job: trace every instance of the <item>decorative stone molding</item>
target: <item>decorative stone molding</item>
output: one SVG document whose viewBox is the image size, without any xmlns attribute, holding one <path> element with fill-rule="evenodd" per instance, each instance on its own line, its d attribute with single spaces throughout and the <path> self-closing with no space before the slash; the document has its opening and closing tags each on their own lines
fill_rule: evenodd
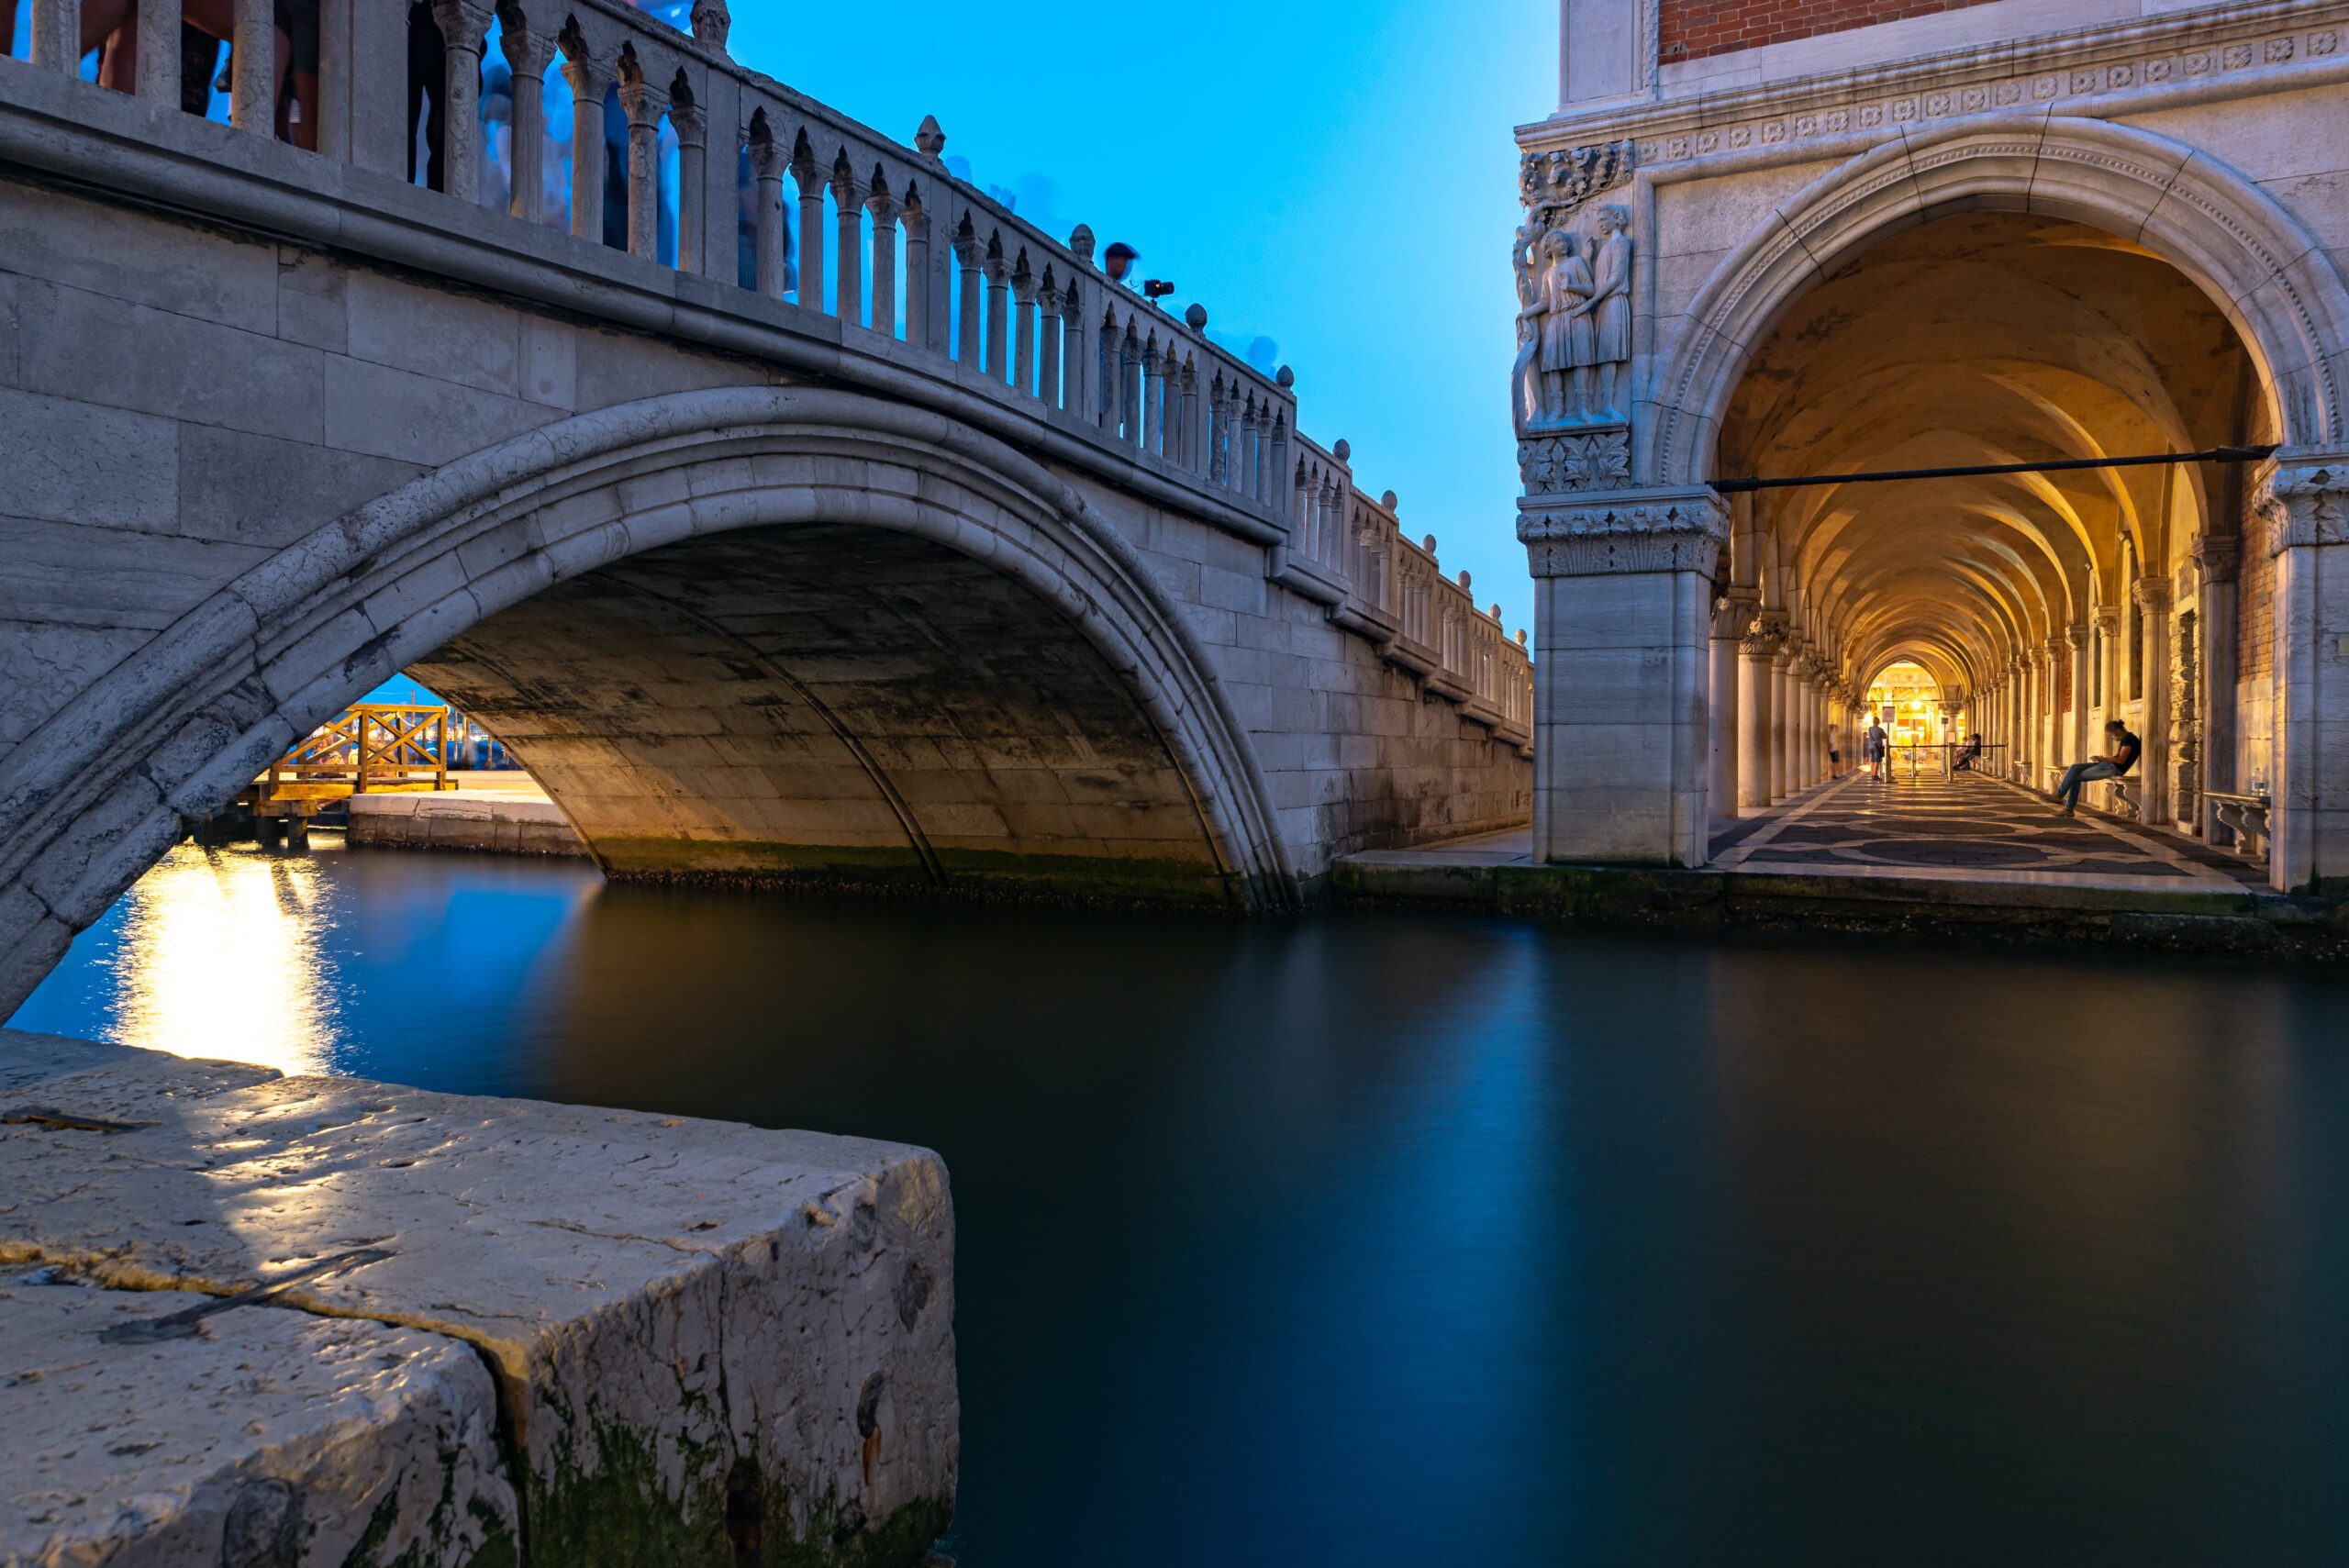
<svg viewBox="0 0 2349 1568">
<path fill-rule="evenodd" d="M 2122 95 L 2196 89 L 2217 81 L 2321 68 L 2342 58 L 2349 21 L 2339 6 L 2268 6 L 2215 22 L 2205 13 L 2121 30 L 2106 26 L 2043 40 L 2026 56 L 2004 45 L 1924 54 L 1894 67 L 1679 96 L 1645 109 L 1609 106 L 1609 127 L 1631 129 L 1631 154 L 1642 167 L 1865 135 L 1893 136 L 1972 115 L 2049 109 L 2077 114 Z M 1571 153 L 1528 152 L 1521 172 L 1542 157 L 1573 157 L 1591 150 L 1578 147 Z M 1567 125 L 1565 136 L 1594 128 Z"/>
<path fill-rule="evenodd" d="M 1630 474 L 1629 428 L 1617 427 L 1580 433 L 1537 436 L 1519 441 L 1519 461 L 1522 485 L 1529 495 L 1609 489 L 1627 484 Z"/>
<path fill-rule="evenodd" d="M 2163 610 L 2169 607 L 2173 595 L 2172 584 L 2166 577 L 2141 576 L 2132 586 L 2132 596 L 2140 607 L 2146 610 Z"/>
<path fill-rule="evenodd" d="M 2263 464 L 2256 476 L 2253 506 L 2266 526 L 2267 549 L 2272 555 L 2289 548 L 2349 543 L 2349 464 L 2281 465 L 2272 462 Z"/>
<path fill-rule="evenodd" d="M 2087 622 L 2074 623 L 2065 628 L 2065 638 L 2070 649 L 2074 651 L 2085 650 L 2090 646 L 2091 628 Z"/>
<path fill-rule="evenodd" d="M 1633 142 L 1628 139 L 1565 150 L 1524 152 L 1520 160 L 1520 199 L 1537 227 L 1545 228 L 1572 214 L 1595 196 L 1629 181 L 1637 157 Z"/>
<path fill-rule="evenodd" d="M 2243 542 L 2242 536 L 2235 534 L 2205 534 L 2198 537 L 2190 557 L 2202 582 L 2209 584 L 2232 584 L 2237 580 Z"/>
<path fill-rule="evenodd" d="M 2108 640 L 2118 636 L 2122 610 L 2117 606 L 2106 606 L 2098 608 L 2091 613 L 2096 631 Z"/>
<path fill-rule="evenodd" d="M 1712 576 L 1728 533 L 1728 508 L 1708 486 L 1691 488 L 1623 491 L 1576 505 L 1548 504 L 1533 497 L 1521 501 L 1518 534 L 1529 549 L 1530 569 L 1536 578 L 1623 573 L 1687 571 Z"/>
<path fill-rule="evenodd" d="M 696 40 L 722 54 L 727 53 L 730 28 L 730 13 L 727 0 L 695 0 L 690 15 L 692 35 Z"/>
<path fill-rule="evenodd" d="M 1742 639 L 1752 628 L 1759 605 L 1759 591 L 1751 587 L 1732 587 L 1715 598 L 1711 634 L 1715 639 Z"/>
</svg>

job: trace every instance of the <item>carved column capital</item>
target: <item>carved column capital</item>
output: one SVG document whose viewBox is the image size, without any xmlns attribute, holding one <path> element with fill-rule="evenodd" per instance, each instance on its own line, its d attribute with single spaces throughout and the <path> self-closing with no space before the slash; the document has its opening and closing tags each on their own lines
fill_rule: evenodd
<svg viewBox="0 0 2349 1568">
<path fill-rule="evenodd" d="M 483 52 L 486 30 L 493 17 L 492 6 L 484 0 L 432 0 L 431 14 L 448 49 L 477 57 Z"/>
<path fill-rule="evenodd" d="M 2066 627 L 2064 633 L 2065 640 L 2072 651 L 2085 651 L 2090 644 L 2092 628 L 2087 622 L 2079 622 Z"/>
<path fill-rule="evenodd" d="M 2132 584 L 2132 593 L 2137 604 L 2143 609 L 2152 610 L 2166 609 L 2172 602 L 2173 594 L 2171 582 L 2165 577 L 2143 576 Z"/>
<path fill-rule="evenodd" d="M 619 94 L 623 110 L 632 129 L 657 129 L 659 120 L 669 107 L 669 94 L 637 76 L 621 80 Z"/>
<path fill-rule="evenodd" d="M 553 37 L 542 31 L 518 27 L 501 30 L 500 49 L 516 80 L 536 82 L 541 79 L 554 57 L 555 46 Z"/>
<path fill-rule="evenodd" d="M 1742 638 L 1750 628 L 1759 606 L 1759 592 L 1750 587 L 1732 587 L 1715 599 L 1712 635 L 1716 639 L 1734 639 Z"/>
<path fill-rule="evenodd" d="M 1531 570 L 1537 578 L 1624 573 L 1685 571 L 1712 577 L 1728 534 L 1728 507 L 1708 486 L 1676 489 L 1622 490 L 1572 499 L 1528 496 L 1520 501 L 1519 538 L 1528 547 Z"/>
<path fill-rule="evenodd" d="M 2232 584 L 2237 580 L 2243 539 L 2239 534 L 2204 534 L 2198 537 L 2191 555 L 2202 582 L 2215 584 Z"/>
<path fill-rule="evenodd" d="M 2108 605 L 2097 608 L 2092 614 L 2092 620 L 2096 630 L 2109 639 L 2118 634 L 2122 610 L 2117 606 Z"/>
<path fill-rule="evenodd" d="M 2050 637 L 2043 646 L 2051 665 L 2059 664 L 2066 659 L 2073 646 L 2066 631 Z"/>
<path fill-rule="evenodd" d="M 675 103 L 670 107 L 669 117 L 680 148 L 686 150 L 702 148 L 706 141 L 706 117 L 697 106 L 685 103 Z"/>
<path fill-rule="evenodd" d="M 2271 459 L 2256 470 L 2252 505 L 2266 528 L 2266 544 L 2271 554 L 2291 548 L 2349 543 L 2349 462 L 2286 463 Z"/>
</svg>

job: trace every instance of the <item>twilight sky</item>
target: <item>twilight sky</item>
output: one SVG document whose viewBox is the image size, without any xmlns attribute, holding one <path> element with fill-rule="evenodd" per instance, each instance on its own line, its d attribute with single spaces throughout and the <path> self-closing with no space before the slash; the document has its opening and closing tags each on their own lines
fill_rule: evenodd
<svg viewBox="0 0 2349 1568">
<path fill-rule="evenodd" d="M 1140 250 L 1145 272 L 1178 284 L 1172 304 L 1205 303 L 1214 330 L 1272 337 L 1297 375 L 1302 429 L 1323 444 L 1350 439 L 1357 484 L 1373 495 L 1392 487 L 1408 536 L 1437 535 L 1445 573 L 1470 569 L 1477 605 L 1501 604 L 1508 630 L 1531 626 L 1531 587 L 1513 528 L 1517 482 L 1507 395 L 1516 304 L 1507 250 L 1517 216 L 1513 128 L 1554 107 L 1558 10 L 1553 0 L 1266 0 L 1071 8 L 1063 26 L 1039 26 L 1044 12 L 979 7 L 818 6 L 733 0 L 735 57 L 904 142 L 926 113 L 936 115 L 976 182 L 1015 192 L 1018 210 L 1061 238 L 1078 221 Z"/>
</svg>

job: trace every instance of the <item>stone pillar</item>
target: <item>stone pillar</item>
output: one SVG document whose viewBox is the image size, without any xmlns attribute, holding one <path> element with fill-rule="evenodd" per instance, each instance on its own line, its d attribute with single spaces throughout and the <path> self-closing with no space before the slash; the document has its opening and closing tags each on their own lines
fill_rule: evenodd
<svg viewBox="0 0 2349 1568">
<path fill-rule="evenodd" d="M 269 139 L 275 136 L 276 61 L 273 0 L 234 0 L 232 15 L 232 76 L 230 121 L 234 127 Z M 457 134 L 459 104 L 473 116 L 473 146 L 478 147 L 478 98 L 480 33 L 473 33 L 473 82 L 462 101 L 451 95 L 446 118 L 450 137 Z M 440 13 L 451 7 L 451 0 L 435 0 L 435 17 L 449 30 Z M 452 82 L 458 61 L 457 44 L 451 41 L 448 60 Z M 483 26 L 486 27 L 486 6 L 482 6 Z M 78 64 L 78 47 L 72 52 Z"/>
<path fill-rule="evenodd" d="M 575 55 L 566 47 L 563 72 L 573 95 L 573 122 L 571 193 L 571 234 L 599 244 L 604 239 L 606 156 L 604 138 L 604 107 L 606 95 L 617 73 L 610 61 L 596 58 L 590 48 L 582 42 Z"/>
<path fill-rule="evenodd" d="M 637 77 L 623 82 L 619 94 L 629 127 L 629 142 L 627 235 L 629 254 L 646 260 L 657 260 L 659 200 L 658 127 L 668 104 L 667 94 Z M 452 132 L 451 143 L 452 150 L 457 141 Z"/>
<path fill-rule="evenodd" d="M 679 180 L 676 240 L 676 265 L 679 272 L 697 275 L 709 271 L 705 251 L 709 233 L 706 217 L 708 162 L 705 120 L 697 106 L 677 102 L 670 108 L 670 118 L 679 149 Z"/>
<path fill-rule="evenodd" d="M 863 247 L 862 201 L 855 176 L 844 149 L 836 160 L 829 183 L 834 198 L 837 317 L 842 323 L 853 326 L 864 325 L 864 304 L 862 268 Z M 1001 380 L 1003 369 L 999 361 L 990 367 Z"/>
<path fill-rule="evenodd" d="M 30 20 L 29 55 L 32 65 L 68 75 L 77 74 L 83 52 L 81 49 L 81 0 L 33 0 Z"/>
<path fill-rule="evenodd" d="M 781 147 L 771 139 L 763 139 L 751 142 L 749 149 L 756 189 L 756 259 L 758 293 L 780 300 L 787 292 L 788 228 L 785 214 L 782 187 L 785 162 Z"/>
<path fill-rule="evenodd" d="M 1537 627 L 1542 655 L 1537 668 L 1534 853 L 1537 860 L 1687 866 L 1703 864 L 1708 853 L 1708 704 L 1710 587 L 1727 530 L 1727 508 L 1708 487 L 1591 494 L 1536 493 L 1520 500 L 1519 530 L 1536 582 Z"/>
<path fill-rule="evenodd" d="M 821 314 L 825 311 L 825 195 L 827 177 L 803 134 L 793 149 L 790 168 L 797 195 L 799 217 L 796 300 L 801 308 Z"/>
<path fill-rule="evenodd" d="M 1709 695 L 1709 776 L 1708 793 L 1710 810 L 1725 817 L 1733 817 L 1740 803 L 1739 750 L 1741 741 L 1740 643 L 1753 621 L 1759 599 L 1752 589 L 1733 587 L 1714 601 Z"/>
<path fill-rule="evenodd" d="M 2231 842 L 2233 831 L 2221 824 L 2207 796 L 2211 790 L 2237 791 L 2238 711 L 2237 706 L 2238 570 L 2243 541 L 2239 535 L 2205 535 L 2198 542 L 2194 556 L 2199 578 L 2198 638 L 2202 684 L 2201 760 L 2197 827 L 2207 843 Z"/>
<path fill-rule="evenodd" d="M 512 181 L 509 206 L 511 216 L 530 223 L 541 222 L 544 211 L 545 152 L 546 139 L 543 103 L 543 75 L 553 56 L 553 39 L 544 31 L 512 26 L 502 32 L 501 48 L 510 69 L 513 108 Z"/>
<path fill-rule="evenodd" d="M 2135 773 L 2144 804 L 2140 818 L 2147 827 L 2169 822 L 2170 794 L 2165 775 L 2169 763 L 2168 708 L 2169 697 L 2169 628 L 2172 586 L 2168 577 L 2141 576 L 2132 588 L 2141 610 L 2144 689 L 2141 738 L 2144 751 Z"/>
<path fill-rule="evenodd" d="M 1770 806 L 1769 761 L 1773 726 L 1772 703 L 1772 663 L 1780 648 L 1780 631 L 1768 621 L 1754 622 L 1739 644 L 1740 724 L 1737 804 L 1741 809 L 1762 809 Z"/>
<path fill-rule="evenodd" d="M 2029 764 L 2020 781 L 2031 787 L 2039 788 L 2043 758 L 2037 744 L 2035 659 L 2027 653 L 2019 656 L 2015 663 L 2017 736 L 2016 758 Z"/>
<path fill-rule="evenodd" d="M 2121 715 L 2122 697 L 2121 684 L 2122 677 L 2120 629 L 2121 612 L 2117 605 L 2099 607 L 2092 617 L 2097 644 L 2096 654 L 2100 689 L 2094 717 L 2093 731 L 2100 740 L 2103 724 Z"/>
<path fill-rule="evenodd" d="M 1789 795 L 1791 748 L 1788 730 L 1793 719 L 1790 670 L 1795 656 L 1791 632 L 1784 638 L 1772 660 L 1772 726 L 1770 740 L 1770 784 L 1772 804 L 1783 802 Z"/>
<path fill-rule="evenodd" d="M 2079 759 L 2069 742 L 2069 724 L 2062 689 L 2072 662 L 2072 647 L 2066 635 L 2060 632 L 2045 640 L 2043 677 L 2043 697 L 2042 730 L 2045 738 L 2046 762 L 2061 767 Z"/>
<path fill-rule="evenodd" d="M 2327 457 L 2273 461 L 2262 466 L 2254 494 L 2274 563 L 2275 735 L 2273 758 L 2270 873 L 2274 885 L 2287 891 L 2333 895 L 2349 893 L 2349 462 Z"/>
<path fill-rule="evenodd" d="M 2071 760 L 2076 761 L 2093 755 L 2099 748 L 2092 743 L 2095 723 L 2092 713 L 2092 628 L 2083 621 L 2066 628 L 2065 638 L 2070 649 L 2072 695 L 2071 707 Z"/>
<path fill-rule="evenodd" d="M 885 180 L 877 177 L 863 204 L 871 223 L 872 275 L 871 284 L 871 327 L 885 338 L 895 338 L 896 328 L 896 247 L 898 205 Z"/>
<path fill-rule="evenodd" d="M 135 14 L 139 40 L 134 56 L 133 69 L 135 95 L 150 103 L 179 109 L 182 102 L 181 55 L 178 48 L 183 7 L 179 0 L 136 0 Z M 77 47 L 79 24 L 75 23 Z"/>
<path fill-rule="evenodd" d="M 329 160 L 398 177 L 406 172 L 414 128 L 406 122 L 406 72 L 390 66 L 405 61 L 406 52 L 406 8 L 362 0 L 319 0 L 320 38 L 318 152 Z M 179 50 L 174 47 L 156 64 L 169 72 L 168 84 L 154 89 L 163 101 L 179 102 Z M 175 39 L 180 6 L 171 4 L 164 13 L 171 20 L 162 33 L 141 35 Z M 150 95 L 142 82 L 141 96 Z"/>
</svg>

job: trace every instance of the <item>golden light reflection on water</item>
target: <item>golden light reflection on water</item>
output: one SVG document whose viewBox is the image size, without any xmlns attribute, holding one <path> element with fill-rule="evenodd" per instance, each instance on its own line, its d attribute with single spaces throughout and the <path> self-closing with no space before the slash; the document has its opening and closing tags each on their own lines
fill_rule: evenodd
<svg viewBox="0 0 2349 1568">
<path fill-rule="evenodd" d="M 247 1061 L 293 1073 L 326 1072 L 340 1041 L 331 969 L 320 958 L 318 935 L 333 922 L 333 894 L 310 856 L 280 857 L 252 849 L 206 850 L 182 843 L 125 895 L 121 961 L 117 968 L 117 1040 L 189 1057 Z"/>
</svg>

